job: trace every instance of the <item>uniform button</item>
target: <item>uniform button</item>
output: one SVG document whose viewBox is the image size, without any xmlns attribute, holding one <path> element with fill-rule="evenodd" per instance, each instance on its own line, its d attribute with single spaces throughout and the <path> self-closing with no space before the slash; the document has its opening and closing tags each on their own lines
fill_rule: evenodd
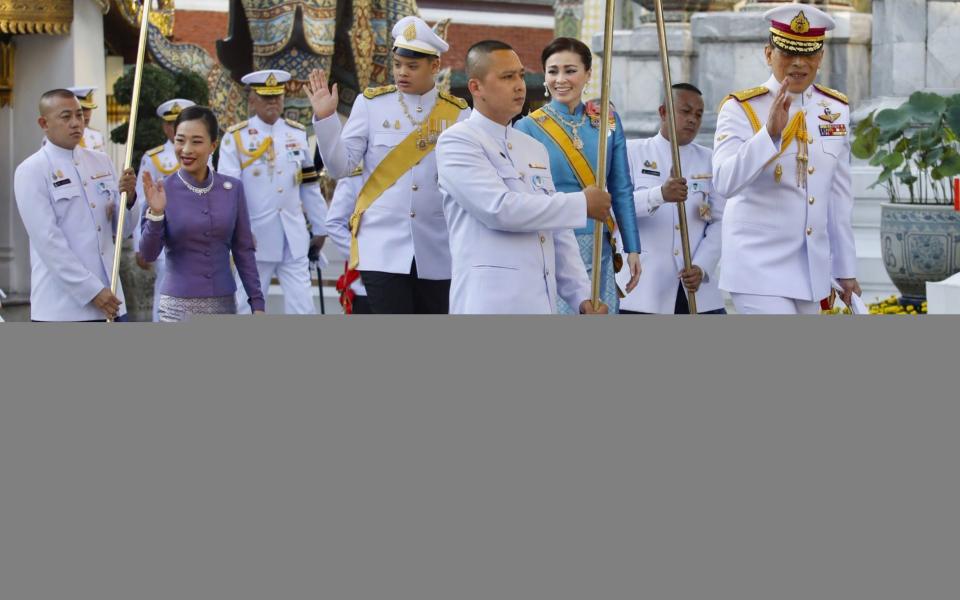
<svg viewBox="0 0 960 600">
<path fill-rule="evenodd" d="M 102 226 L 97 226 L 97 231 L 100 232 L 102 228 L 100 227 Z"/>
<path fill-rule="evenodd" d="M 678 223 L 676 226 L 675 224 L 675 230 L 679 231 L 680 229 L 680 227 Z"/>
<path fill-rule="evenodd" d="M 210 233 L 209 231 L 205 231 L 204 234 L 205 237 L 209 237 Z"/>
<path fill-rule="evenodd" d="M 205 257 L 206 256 L 210 256 L 211 252 L 208 250 L 204 252 Z"/>
<path fill-rule="evenodd" d="M 203 211 L 202 209 L 202 214 L 206 215 L 207 214 L 209 213 L 209 210 L 205 209 Z"/>
<path fill-rule="evenodd" d="M 809 227 L 808 227 L 806 231 L 806 233 L 808 236 L 812 235 L 813 231 L 813 228 Z"/>
<path fill-rule="evenodd" d="M 410 217 L 413 218 L 415 218 L 416 214 L 415 211 L 411 211 L 410 213 Z"/>
<path fill-rule="evenodd" d="M 96 204 L 94 203 L 92 203 L 90 204 L 91 208 L 96 208 Z"/>
<path fill-rule="evenodd" d="M 279 187 L 277 191 L 279 192 L 277 193 L 281 193 L 283 192 L 283 188 L 281 187 Z"/>
<path fill-rule="evenodd" d="M 815 197 L 811 196 L 808 201 L 810 205 L 813 205 L 815 202 Z"/>
<path fill-rule="evenodd" d="M 418 191 L 419 187 L 415 184 L 413 185 L 412 186 L 412 191 Z"/>
<path fill-rule="evenodd" d="M 551 270 L 547 269 L 545 271 L 545 276 L 549 276 L 550 275 L 550 271 Z"/>
<path fill-rule="evenodd" d="M 815 168 L 814 166 L 810 166 L 808 169 L 808 173 L 812 175 L 813 174 L 815 173 Z"/>
<path fill-rule="evenodd" d="M 511 143 L 507 143 L 507 147 L 510 151 L 511 149 L 512 151 L 513 147 Z"/>
<path fill-rule="evenodd" d="M 212 275 L 208 273 L 208 274 L 205 275 L 205 278 L 210 279 L 212 278 Z"/>
<path fill-rule="evenodd" d="M 677 250 L 674 250 L 674 254 L 675 256 L 679 256 L 680 252 L 678 248 Z"/>
<path fill-rule="evenodd" d="M 541 244 L 545 244 L 546 239 L 545 236 L 541 235 L 540 238 L 540 240 Z"/>
</svg>

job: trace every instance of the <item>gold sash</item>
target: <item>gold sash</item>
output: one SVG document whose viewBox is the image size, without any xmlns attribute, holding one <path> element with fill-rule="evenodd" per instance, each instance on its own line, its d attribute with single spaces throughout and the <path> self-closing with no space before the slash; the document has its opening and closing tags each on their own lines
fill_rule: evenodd
<svg viewBox="0 0 960 600">
<path fill-rule="evenodd" d="M 356 206 L 349 222 L 351 233 L 351 242 L 349 268 L 356 269 L 359 263 L 359 249 L 357 236 L 359 231 L 362 215 L 385 191 L 391 187 L 407 172 L 434 150 L 435 142 L 431 143 L 425 139 L 422 129 L 432 122 L 446 121 L 452 123 L 458 118 L 461 108 L 449 101 L 441 101 L 439 97 L 434 107 L 419 129 L 414 130 L 397 145 L 387 155 L 376 167 L 359 192 Z"/>
<path fill-rule="evenodd" d="M 569 133 L 546 112 L 540 108 L 529 115 L 533 120 L 554 142 L 560 148 L 583 189 L 596 183 L 596 178 L 593 167 L 581 150 L 577 150 Z M 607 227 L 612 233 L 616 228 L 615 221 L 610 216 L 605 223 Z"/>
</svg>

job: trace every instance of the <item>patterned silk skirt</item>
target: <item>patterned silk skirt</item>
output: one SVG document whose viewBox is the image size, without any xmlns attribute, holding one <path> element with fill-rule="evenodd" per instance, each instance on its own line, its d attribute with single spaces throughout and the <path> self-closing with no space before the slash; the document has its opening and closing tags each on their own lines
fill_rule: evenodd
<svg viewBox="0 0 960 600">
<path fill-rule="evenodd" d="M 232 294 L 227 296 L 182 298 L 165 295 L 160 295 L 158 310 L 159 322 L 174 322 L 187 321 L 191 315 L 236 314 L 236 305 L 235 296 Z"/>
<path fill-rule="evenodd" d="M 605 235 L 601 257 L 600 300 L 609 307 L 609 314 L 618 314 L 619 301 L 616 289 L 616 283 L 611 246 L 606 240 Z M 593 243 L 595 237 L 591 234 L 576 234 L 577 241 L 579 246 L 581 257 L 585 264 L 588 276 L 592 281 Z M 562 298 L 558 298 L 558 313 L 563 314 L 579 314 L 579 307 L 570 307 Z M 623 268 L 628 268 L 626 263 Z"/>
</svg>

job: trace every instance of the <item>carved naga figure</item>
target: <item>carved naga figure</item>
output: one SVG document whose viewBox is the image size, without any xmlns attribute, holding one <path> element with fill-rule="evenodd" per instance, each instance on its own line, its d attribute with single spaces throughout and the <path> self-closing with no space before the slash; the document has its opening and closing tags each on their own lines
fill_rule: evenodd
<svg viewBox="0 0 960 600">
<path fill-rule="evenodd" d="M 388 84 L 392 76 L 388 64 L 391 43 L 390 32 L 394 23 L 404 16 L 419 14 L 415 0 L 355 0 L 351 2 L 332 0 L 230 0 L 228 36 L 217 42 L 217 58 L 213 57 L 201 47 L 190 44 L 174 44 L 168 38 L 169 33 L 152 24 L 149 33 L 149 48 L 154 59 L 163 67 L 174 72 L 193 71 L 206 78 L 210 89 L 210 104 L 224 125 L 247 118 L 247 104 L 240 78 L 248 72 L 264 69 L 284 69 L 293 75 L 287 85 L 285 116 L 307 124 L 311 121 L 309 104 L 302 89 L 312 68 L 323 68 L 340 87 L 341 112 L 347 115 L 356 96 L 367 87 Z M 443 21 L 434 29 L 444 38 L 449 21 Z"/>
</svg>

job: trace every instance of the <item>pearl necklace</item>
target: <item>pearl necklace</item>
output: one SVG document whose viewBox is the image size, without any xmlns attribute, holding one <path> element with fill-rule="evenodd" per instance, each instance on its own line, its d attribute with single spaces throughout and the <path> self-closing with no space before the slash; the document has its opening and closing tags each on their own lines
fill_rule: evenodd
<svg viewBox="0 0 960 600">
<path fill-rule="evenodd" d="M 177 176 L 188 189 L 195 193 L 199 195 L 203 195 L 210 192 L 214 185 L 214 178 L 211 172 L 211 180 L 209 184 L 205 187 L 201 188 L 193 185 L 186 181 L 182 174 L 181 170 L 177 170 Z"/>
<path fill-rule="evenodd" d="M 574 147 L 578 150 L 584 149 L 584 144 L 579 134 L 579 128 L 585 124 L 586 120 L 586 110 L 582 112 L 579 122 L 568 120 L 554 108 L 548 104 L 544 108 L 545 111 L 553 117 L 571 129 Z"/>
</svg>

